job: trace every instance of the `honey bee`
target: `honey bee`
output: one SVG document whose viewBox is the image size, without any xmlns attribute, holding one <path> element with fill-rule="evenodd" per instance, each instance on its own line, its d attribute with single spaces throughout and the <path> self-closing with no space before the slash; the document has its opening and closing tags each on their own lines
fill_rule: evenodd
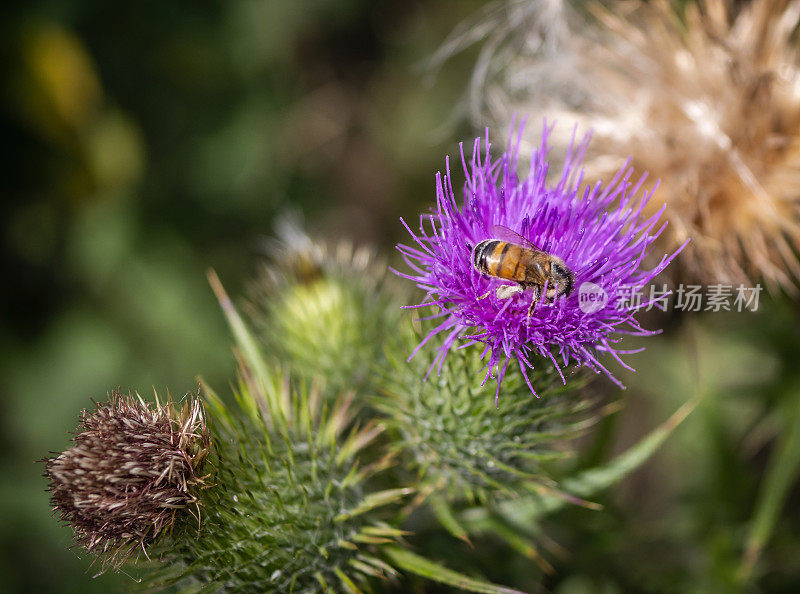
<svg viewBox="0 0 800 594">
<path fill-rule="evenodd" d="M 517 233 L 501 225 L 494 225 L 490 231 L 495 238 L 481 241 L 474 248 L 472 253 L 474 269 L 487 276 L 515 282 L 510 285 L 502 285 L 496 289 L 497 299 L 507 299 L 526 290 L 532 290 L 533 297 L 528 313 L 529 318 L 538 300 L 545 298 L 552 300 L 559 296 L 567 296 L 572 292 L 575 276 L 560 257 L 545 252 Z M 491 294 L 491 290 L 479 298 L 482 299 Z"/>
</svg>

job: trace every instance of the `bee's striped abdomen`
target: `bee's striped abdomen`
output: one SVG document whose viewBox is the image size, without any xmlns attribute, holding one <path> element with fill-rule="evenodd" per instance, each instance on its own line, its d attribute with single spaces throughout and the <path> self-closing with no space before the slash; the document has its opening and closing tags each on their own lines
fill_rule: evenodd
<svg viewBox="0 0 800 594">
<path fill-rule="evenodd" d="M 475 268 L 480 272 L 487 274 L 491 274 L 491 272 L 488 268 L 488 262 L 487 262 L 489 255 L 493 253 L 497 245 L 503 243 L 498 240 L 489 239 L 481 242 L 476 245 L 473 251 L 473 263 Z"/>
<path fill-rule="evenodd" d="M 473 262 L 476 269 L 480 272 L 487 275 L 510 280 L 525 281 L 525 267 L 520 265 L 524 250 L 521 246 L 495 239 L 481 241 L 475 248 L 473 254 Z"/>
</svg>

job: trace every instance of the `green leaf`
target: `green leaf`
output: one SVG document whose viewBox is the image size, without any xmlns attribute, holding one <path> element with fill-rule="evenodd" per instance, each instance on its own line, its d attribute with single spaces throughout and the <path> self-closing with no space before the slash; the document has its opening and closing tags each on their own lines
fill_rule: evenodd
<svg viewBox="0 0 800 594">
<path fill-rule="evenodd" d="M 798 398 L 798 386 L 794 384 L 784 394 L 784 412 L 781 416 L 785 421 L 779 440 L 779 444 L 770 459 L 764 480 L 761 483 L 750 531 L 742 561 L 739 577 L 743 582 L 749 580 L 763 548 L 769 540 L 785 502 L 789 490 L 796 481 L 800 472 L 800 398 Z"/>
<path fill-rule="evenodd" d="M 269 385 L 272 375 L 267 368 L 264 358 L 256 341 L 237 311 L 222 285 L 214 270 L 209 270 L 207 274 L 208 280 L 224 314 L 241 352 L 240 367 L 244 375 L 243 379 L 251 387 L 253 400 L 246 400 L 242 403 L 248 413 L 254 418 L 258 418 L 258 405 L 266 406 L 268 403 L 274 407 L 276 398 Z"/>
<path fill-rule="evenodd" d="M 670 418 L 651 432 L 637 443 L 605 465 L 585 470 L 572 477 L 567 478 L 559 483 L 560 494 L 553 491 L 534 496 L 502 503 L 496 508 L 500 515 L 516 525 L 529 525 L 541 517 L 556 511 L 568 503 L 584 504 L 579 498 L 591 497 L 614 484 L 647 461 L 679 424 L 688 416 L 698 403 L 698 399 L 692 399 L 679 408 Z M 470 530 L 485 530 L 490 517 L 484 508 L 472 508 L 464 512 L 464 521 L 468 523 Z"/>
<path fill-rule="evenodd" d="M 618 456 L 607 465 L 585 470 L 574 477 L 564 480 L 560 485 L 561 489 L 573 495 L 584 498 L 592 496 L 614 484 L 647 461 L 664 442 L 672 432 L 692 411 L 698 403 L 698 399 L 692 399 L 679 408 L 671 417 L 633 446 Z"/>
<path fill-rule="evenodd" d="M 431 580 L 467 591 L 488 594 L 525 594 L 520 591 L 492 584 L 484 581 L 469 577 L 444 567 L 404 549 L 397 547 L 386 547 L 384 551 L 396 566 L 406 571 Z"/>
</svg>

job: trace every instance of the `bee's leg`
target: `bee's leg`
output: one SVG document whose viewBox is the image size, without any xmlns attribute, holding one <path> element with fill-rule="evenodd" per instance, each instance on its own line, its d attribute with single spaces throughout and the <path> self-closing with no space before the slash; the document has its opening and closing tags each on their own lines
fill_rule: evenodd
<svg viewBox="0 0 800 594">
<path fill-rule="evenodd" d="M 486 293 L 479 297 L 478 296 L 478 300 L 481 300 L 487 298 L 492 292 L 491 288 L 490 290 L 486 292 Z"/>
<path fill-rule="evenodd" d="M 520 285 L 502 285 L 497 288 L 496 295 L 498 299 L 507 299 L 523 291 L 524 291 L 524 287 Z"/>
<path fill-rule="evenodd" d="M 527 320 L 529 320 L 535 308 L 535 307 L 541 296 L 541 288 L 537 285 L 533 285 L 531 289 L 532 289 L 533 296 L 530 307 L 529 307 L 527 315 Z"/>
</svg>

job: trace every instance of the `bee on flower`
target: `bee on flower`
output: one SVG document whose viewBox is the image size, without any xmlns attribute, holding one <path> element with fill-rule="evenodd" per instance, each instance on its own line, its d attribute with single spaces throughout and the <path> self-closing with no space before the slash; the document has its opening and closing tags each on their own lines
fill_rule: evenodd
<svg viewBox="0 0 800 594">
<path fill-rule="evenodd" d="M 643 287 L 663 271 L 678 252 L 663 256 L 655 267 L 647 270 L 642 264 L 665 225 L 658 223 L 664 207 L 648 218 L 641 214 L 654 190 L 644 191 L 645 176 L 631 182 L 632 170 L 626 165 L 606 184 L 584 185 L 581 164 L 590 136 L 570 145 L 560 176 L 551 181 L 548 160 L 548 136 L 554 127 L 544 125 L 540 147 L 533 152 L 526 178 L 519 175 L 519 143 L 523 127 L 514 132 L 507 151 L 493 158 L 489 139 L 475 141 L 470 158 L 461 155 L 466 179 L 458 201 L 448 159 L 444 176 L 437 174 L 437 201 L 434 210 L 421 216 L 418 232 L 402 221 L 415 243 L 397 246 L 412 272 L 397 274 L 415 282 L 426 294 L 421 303 L 409 307 L 433 307 L 437 323 L 411 356 L 436 336 L 441 336 L 437 355 L 429 371 L 440 368 L 450 349 L 479 345 L 486 360 L 485 382 L 493 377 L 497 382 L 496 401 L 509 363 L 515 359 L 532 392 L 536 393 L 527 373 L 542 361 L 551 361 L 565 383 L 564 369 L 583 366 L 604 374 L 620 385 L 601 358 L 604 352 L 628 368 L 619 356 L 627 352 L 617 346 L 623 335 L 647 336 L 656 332 L 643 329 L 634 316 L 647 302 L 631 307 L 623 296 Z"/>
</svg>

